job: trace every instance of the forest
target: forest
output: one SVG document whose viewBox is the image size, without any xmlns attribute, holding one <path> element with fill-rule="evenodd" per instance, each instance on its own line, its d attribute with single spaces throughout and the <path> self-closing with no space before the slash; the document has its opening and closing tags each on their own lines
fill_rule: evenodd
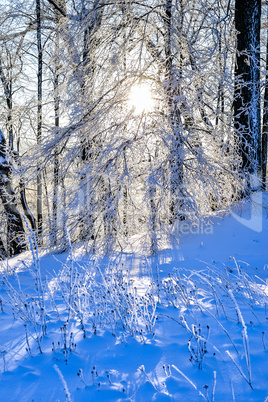
<svg viewBox="0 0 268 402">
<path fill-rule="evenodd" d="M 268 123 L 268 2 L 259 0 L 0 0 L 0 400 L 6 402 L 106 402 L 164 402 L 197 401 L 268 402 L 268 272 L 268 241 L 267 143 Z"/>
<path fill-rule="evenodd" d="M 233 203 L 259 189 L 265 190 L 267 162 L 268 89 L 267 82 L 267 5 L 259 1 L 203 0 L 90 1 L 84 0 L 46 0 L 26 1 L 1 1 L 0 68 L 1 85 L 0 119 L 1 123 L 0 162 L 1 229 L 0 248 L 2 258 L 18 254 L 29 247 L 28 231 L 34 232 L 39 246 L 60 249 L 67 248 L 66 229 L 72 243 L 84 244 L 88 251 L 123 250 L 142 236 L 148 251 L 153 254 L 160 248 L 159 239 L 167 239 L 183 225 L 197 226 L 216 214 L 226 212 Z"/>
</svg>

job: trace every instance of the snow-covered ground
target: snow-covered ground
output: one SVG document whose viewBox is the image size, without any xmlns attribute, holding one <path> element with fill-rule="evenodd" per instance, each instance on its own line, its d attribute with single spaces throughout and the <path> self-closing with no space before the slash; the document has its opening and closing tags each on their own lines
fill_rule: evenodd
<svg viewBox="0 0 268 402">
<path fill-rule="evenodd" d="M 54 255 L 44 253 L 39 257 L 28 252 L 1 264 L 0 310 L 0 401 L 197 401 L 268 401 L 268 395 L 268 224 L 267 209 L 263 208 L 263 231 L 257 232 L 241 224 L 231 215 L 214 219 L 214 225 L 208 228 L 191 228 L 188 234 L 181 236 L 178 244 L 161 251 L 154 257 L 148 257 L 139 252 L 133 254 L 121 253 L 112 258 L 84 255 L 77 251 Z M 246 208 L 239 207 L 247 215 Z M 268 204 L 266 195 L 263 205 Z"/>
</svg>

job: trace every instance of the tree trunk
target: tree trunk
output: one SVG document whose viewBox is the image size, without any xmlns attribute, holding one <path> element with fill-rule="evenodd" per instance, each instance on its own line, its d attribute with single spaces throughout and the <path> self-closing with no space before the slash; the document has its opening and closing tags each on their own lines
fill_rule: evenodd
<svg viewBox="0 0 268 402">
<path fill-rule="evenodd" d="M 267 77 L 268 71 L 268 30 L 267 28 L 266 51 L 266 67 L 265 88 L 264 96 L 263 115 L 262 137 L 262 156 L 261 160 L 262 168 L 262 187 L 264 191 L 266 190 L 267 170 L 267 147 L 268 125 L 268 75 Z M 267 22 L 268 20 L 268 6 L 267 8 Z"/>
<path fill-rule="evenodd" d="M 29 221 L 31 225 L 33 231 L 35 232 L 37 228 L 36 227 L 36 221 L 28 205 L 26 198 L 25 186 L 25 182 L 23 174 L 21 170 L 21 166 L 19 152 L 19 143 L 18 145 L 18 150 L 17 152 L 13 152 L 14 158 L 17 164 L 18 168 L 20 172 L 20 198 L 21 204 L 23 208 L 24 214 Z"/>
<path fill-rule="evenodd" d="M 0 260 L 3 260 L 8 257 L 7 252 L 1 237 L 0 238 Z"/>
<path fill-rule="evenodd" d="M 98 45 L 98 41 L 95 35 L 101 26 L 104 7 L 99 7 L 101 2 L 99 0 L 95 0 L 92 5 L 91 14 L 89 19 L 89 11 L 84 8 L 83 12 L 83 16 L 86 26 L 84 32 L 83 44 L 82 65 L 83 66 L 81 88 L 83 104 L 87 108 L 91 101 L 91 93 L 96 63 L 95 57 L 95 53 Z M 80 214 L 80 237 L 82 241 L 88 239 L 95 240 L 94 197 L 92 191 L 88 191 L 88 181 L 87 174 L 83 174 L 81 177 L 84 192 L 83 197 L 83 210 Z M 100 141 L 93 140 L 86 137 L 84 137 L 81 142 L 81 158 L 83 165 L 87 165 L 89 166 L 94 163 L 94 160 L 99 154 L 98 146 L 101 146 Z"/>
<path fill-rule="evenodd" d="M 43 56 L 41 34 L 41 9 L 40 0 L 36 0 L 36 7 L 37 29 L 37 39 L 38 61 L 38 71 L 37 75 L 38 81 L 38 94 L 37 117 L 37 143 L 40 143 L 42 138 L 42 78 Z M 37 176 L 37 232 L 38 244 L 42 246 L 42 221 L 43 217 L 42 210 L 42 173 L 40 169 L 38 169 Z"/>
<path fill-rule="evenodd" d="M 5 96 L 8 111 L 7 122 L 8 139 L 9 149 L 10 155 L 13 159 L 18 165 L 19 169 L 21 168 L 19 154 L 19 148 L 18 152 L 14 152 L 14 145 L 13 124 L 13 120 L 12 113 L 13 109 L 12 90 L 12 76 L 11 71 L 9 79 L 7 77 L 4 72 L 2 65 L 1 58 L 0 59 L 0 74 Z M 21 202 L 25 215 L 29 220 L 34 231 L 36 228 L 35 219 L 32 214 L 29 208 L 26 200 L 24 180 L 21 175 L 20 184 L 20 194 Z M 9 181 L 11 181 L 12 170 L 10 165 L 8 165 L 8 173 Z M 15 228 L 14 225 L 8 225 L 8 229 L 12 230 Z M 5 159 L 5 143 L 3 146 L 3 156 Z M 8 232 L 7 237 L 9 238 L 13 236 L 13 234 Z M 2 249 L 2 247 L 0 243 L 0 254 Z M 21 230 L 20 224 L 18 229 Z M 11 193 L 13 191 L 11 188 Z"/>
<path fill-rule="evenodd" d="M 55 22 L 56 36 L 55 46 L 56 52 L 56 56 L 54 78 L 54 107 L 55 123 L 56 133 L 58 132 L 60 125 L 60 119 L 59 115 L 60 111 L 59 80 L 60 68 L 59 52 L 60 48 L 60 39 L 61 23 L 65 20 L 66 14 L 66 4 L 65 0 L 56 0 L 58 1 L 48 0 L 53 5 L 56 23 Z M 59 186 L 59 171 L 60 165 L 58 152 L 58 148 L 59 147 L 55 146 L 54 153 L 54 175 L 53 173 L 54 180 L 53 193 L 52 208 L 52 217 L 53 221 L 52 226 L 52 242 L 54 246 L 57 245 L 58 223 L 58 208 Z"/>
<path fill-rule="evenodd" d="M 55 123 L 56 135 L 58 132 L 60 124 L 59 115 L 60 106 L 59 87 L 59 68 L 60 70 L 59 61 L 59 39 L 60 21 L 60 17 L 56 11 L 56 45 L 55 43 L 56 49 L 56 57 L 54 79 L 54 103 Z M 55 146 L 54 155 L 54 184 L 53 191 L 52 214 L 53 223 L 52 228 L 52 240 L 54 247 L 57 243 L 58 219 L 58 207 L 59 173 L 59 163 L 58 148 L 59 147 Z"/>
<path fill-rule="evenodd" d="M 155 255 L 157 251 L 158 247 L 157 240 L 157 235 L 156 231 L 157 227 L 156 222 L 157 211 L 157 207 L 155 201 L 156 192 L 155 185 L 154 181 L 149 179 L 149 206 L 150 210 L 149 215 L 149 232 L 151 237 L 150 241 L 151 241 L 150 250 L 152 255 Z"/>
<path fill-rule="evenodd" d="M 19 212 L 17 207 L 15 194 L 12 188 L 11 183 L 11 167 L 7 159 L 6 154 L 6 144 L 4 136 L 0 130 L 0 197 L 4 207 L 7 218 L 7 249 L 6 256 L 12 256 L 20 253 L 26 249 L 24 235 L 24 230 L 22 220 Z M 0 247 L 2 252 L 4 249 Z"/>
<path fill-rule="evenodd" d="M 183 178 L 183 141 L 181 131 L 182 124 L 181 119 L 181 114 L 178 108 L 177 100 L 179 93 L 179 87 L 175 75 L 172 62 L 172 40 L 171 36 L 172 32 L 172 0 L 166 0 L 165 9 L 165 23 L 166 27 L 165 50 L 165 58 L 166 82 L 167 80 L 166 90 L 167 102 L 169 110 L 170 121 L 173 137 L 170 154 L 170 200 L 169 213 L 170 211 L 169 223 L 172 224 L 178 219 L 184 219 L 183 210 L 184 202 L 182 190 Z"/>
<path fill-rule="evenodd" d="M 219 39 L 218 60 L 219 66 L 218 66 L 220 73 L 220 78 L 218 86 L 217 99 L 217 109 L 216 107 L 217 113 L 215 122 L 215 126 L 218 126 L 220 120 L 219 117 L 223 118 L 224 112 L 224 98 L 223 77 L 224 73 L 223 69 L 222 54 L 222 39 L 221 26 L 220 28 Z"/>
<path fill-rule="evenodd" d="M 260 30 L 261 8 L 261 0 L 236 0 L 235 5 L 235 27 L 237 31 L 237 47 L 235 69 L 235 81 L 234 100 L 233 104 L 234 108 L 234 125 L 236 134 L 237 148 L 239 154 L 241 158 L 241 165 L 240 169 L 242 177 L 246 176 L 245 193 L 251 189 L 250 176 L 259 174 L 261 167 L 261 135 L 260 112 Z"/>
</svg>

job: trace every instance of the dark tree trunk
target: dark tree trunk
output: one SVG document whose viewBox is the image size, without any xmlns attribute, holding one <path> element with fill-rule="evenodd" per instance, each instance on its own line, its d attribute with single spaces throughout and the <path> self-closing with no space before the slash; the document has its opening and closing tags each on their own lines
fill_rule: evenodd
<svg viewBox="0 0 268 402">
<path fill-rule="evenodd" d="M 15 195 L 11 186 L 12 168 L 6 157 L 6 143 L 3 135 L 1 132 L 0 139 L 1 146 L 0 177 L 0 196 L 4 206 L 5 211 L 7 215 L 7 251 L 5 248 L 2 239 L 0 239 L 0 258 L 11 256 L 19 253 L 25 249 L 25 243 L 23 238 L 24 234 L 24 230 L 20 214 L 16 205 Z M 0 58 L 0 75 L 4 91 L 8 111 L 7 120 L 8 142 L 10 155 L 20 168 L 20 164 L 19 153 L 14 152 L 13 118 L 12 117 L 13 106 L 12 93 L 12 74 L 8 77 L 4 72 Z M 26 216 L 29 220 L 33 229 L 36 227 L 34 218 L 28 206 L 26 199 L 24 182 L 23 177 L 21 177 L 20 184 L 20 189 L 21 202 Z"/>
<path fill-rule="evenodd" d="M 19 142 L 18 145 L 18 150 L 17 152 L 13 152 L 14 160 L 16 163 L 20 172 L 20 183 L 19 181 L 20 187 L 20 198 L 21 204 L 23 208 L 24 214 L 29 221 L 31 225 L 32 230 L 35 232 L 37 228 L 36 227 L 36 221 L 28 205 L 26 198 L 25 183 L 24 176 L 22 172 L 20 159 L 19 152 Z"/>
<path fill-rule="evenodd" d="M 0 260 L 3 260 L 8 257 L 7 252 L 5 248 L 4 244 L 1 237 L 0 238 Z"/>
<path fill-rule="evenodd" d="M 55 121 L 55 125 L 56 133 L 58 133 L 60 125 L 60 119 L 59 115 L 60 111 L 59 81 L 60 62 L 59 57 L 59 50 L 60 30 L 60 26 L 61 16 L 55 9 L 56 19 L 56 40 L 55 44 L 56 50 L 56 57 L 54 79 L 54 105 Z M 58 215 L 58 204 L 59 182 L 59 161 L 58 148 L 59 147 L 55 146 L 54 155 L 54 185 L 53 189 L 52 216 L 53 214 L 52 240 L 54 247 L 57 243 Z"/>
<path fill-rule="evenodd" d="M 223 78 L 224 73 L 223 69 L 222 52 L 222 35 L 220 30 L 219 39 L 219 51 L 218 49 L 219 57 L 219 64 L 220 76 L 220 80 L 218 85 L 217 102 L 217 113 L 215 123 L 216 126 L 218 126 L 220 120 L 219 117 L 220 115 L 222 119 L 222 117 L 224 113 L 224 97 Z"/>
<path fill-rule="evenodd" d="M 37 143 L 40 143 L 42 139 L 42 79 L 43 71 L 42 73 L 43 65 L 43 55 L 41 35 L 41 7 L 40 0 L 36 0 L 36 7 L 37 29 L 37 41 L 38 63 L 38 70 L 37 74 L 38 84 L 38 94 L 37 117 Z M 37 176 L 37 230 L 38 244 L 42 246 L 42 221 L 43 217 L 42 210 L 42 173 L 40 169 L 38 169 Z"/>
<path fill-rule="evenodd" d="M 15 195 L 11 185 L 11 167 L 8 161 L 6 154 L 6 144 L 4 136 L 0 130 L 0 197 L 4 207 L 7 218 L 7 249 L 5 254 L 8 256 L 12 256 L 20 253 L 26 249 L 24 235 L 24 230 L 22 220 L 19 212 L 17 207 Z M 0 250 L 2 253 L 5 249 L 1 240 L 2 246 L 0 243 Z"/>
<path fill-rule="evenodd" d="M 262 187 L 264 191 L 266 190 L 267 170 L 267 147 L 268 125 L 268 75 L 267 77 L 268 71 L 268 37 L 267 35 L 266 52 L 266 67 L 265 88 L 264 97 L 263 116 L 262 137 L 262 156 L 261 160 L 262 166 Z M 268 7 L 267 9 L 267 21 L 268 19 Z M 267 33 L 268 35 L 268 31 L 267 29 Z"/>
<path fill-rule="evenodd" d="M 261 165 L 261 135 L 260 112 L 260 31 L 261 9 L 261 0 L 236 0 L 235 5 L 235 27 L 237 31 L 237 47 L 235 69 L 234 114 L 234 125 L 236 134 L 237 146 L 238 152 L 241 158 L 241 175 L 247 177 L 245 191 L 251 190 L 250 179 L 250 175 L 256 175 L 260 173 Z"/>
<path fill-rule="evenodd" d="M 37 228 L 36 226 L 36 222 L 35 218 L 32 213 L 29 207 L 26 199 L 25 186 L 25 182 L 23 177 L 21 177 L 20 182 L 20 199 L 24 214 L 29 221 L 31 225 L 32 230 L 35 232 Z"/>
<path fill-rule="evenodd" d="M 17 164 L 21 171 L 21 167 L 19 153 L 19 139 L 17 143 L 18 145 L 18 150 L 16 153 L 14 150 L 14 146 L 13 123 L 13 110 L 12 87 L 12 76 L 11 72 L 9 78 L 5 74 L 2 66 L 2 62 L 0 57 L 0 75 L 3 86 L 8 111 L 7 120 L 8 142 L 10 155 Z M 21 176 L 20 183 L 20 189 L 21 203 L 24 210 L 24 214 L 29 220 L 31 224 L 32 229 L 35 230 L 36 228 L 35 218 L 33 216 L 28 206 L 26 199 L 25 190 L 25 186 L 23 176 Z M 9 177 L 11 181 L 11 168 L 10 166 Z M 1 245 L 0 248 L 1 251 Z"/>
</svg>

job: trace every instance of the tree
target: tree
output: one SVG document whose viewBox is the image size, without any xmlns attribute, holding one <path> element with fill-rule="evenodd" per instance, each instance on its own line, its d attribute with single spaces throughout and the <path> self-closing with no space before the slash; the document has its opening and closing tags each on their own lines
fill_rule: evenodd
<svg viewBox="0 0 268 402">
<path fill-rule="evenodd" d="M 261 157 L 262 171 L 262 187 L 264 191 L 266 190 L 267 170 L 267 155 L 268 149 L 267 147 L 268 143 L 267 138 L 268 140 L 268 28 L 266 28 L 267 33 L 266 42 L 266 63 L 265 67 L 266 71 L 264 87 L 265 88 L 264 93 L 263 115 L 262 134 L 262 153 Z M 267 12 L 266 24 L 267 22 L 268 24 L 268 9 L 266 4 Z"/>
<path fill-rule="evenodd" d="M 228 14 L 228 7 L 222 9 L 220 18 L 214 18 L 213 13 L 208 12 L 208 4 L 192 2 L 168 0 L 164 3 L 140 2 L 138 6 L 132 2 L 116 4 L 98 1 L 91 3 L 76 3 L 76 10 L 80 18 L 72 18 L 70 13 L 62 37 L 66 48 L 64 63 L 67 79 L 66 104 L 71 121 L 66 127 L 58 131 L 58 149 L 62 156 L 61 165 L 68 175 L 67 198 L 70 233 L 77 237 L 78 225 L 82 226 L 83 240 L 92 241 L 92 222 L 94 222 L 94 238 L 111 245 L 118 240 L 123 243 L 120 233 L 126 234 L 126 225 L 128 236 L 140 232 L 153 233 L 152 240 L 154 250 L 157 231 L 164 230 L 166 223 L 176 225 L 182 217 L 193 215 L 194 220 L 201 219 L 205 211 L 230 205 L 236 177 L 232 169 L 236 159 L 235 152 L 226 152 L 227 144 L 231 144 L 230 134 L 230 104 L 225 84 L 230 82 L 231 71 L 228 62 L 221 63 L 216 50 L 220 49 L 224 59 L 228 47 L 226 30 L 232 18 Z M 148 112 L 134 112 L 128 104 L 129 95 L 134 86 L 150 86 L 153 98 L 157 98 L 154 109 Z M 219 101 L 223 106 L 223 86 L 226 106 L 219 108 Z M 76 204 L 79 209 L 79 220 L 73 208 Z M 215 35 L 220 24 L 222 35 Z M 217 9 L 218 1 L 212 4 Z"/>
<path fill-rule="evenodd" d="M 178 219 L 184 219 L 183 212 L 183 192 L 180 190 L 183 185 L 183 166 L 184 160 L 183 149 L 184 147 L 182 135 L 182 118 L 178 100 L 180 96 L 179 82 L 182 73 L 181 69 L 181 65 L 177 66 L 178 73 L 175 75 L 176 68 L 174 65 L 174 56 L 172 46 L 172 34 L 174 30 L 172 22 L 174 18 L 172 15 L 172 10 L 173 4 L 172 0 L 166 0 L 165 9 L 164 24 L 166 28 L 165 39 L 165 64 L 166 86 L 166 96 L 169 109 L 170 122 L 173 134 L 170 156 L 170 176 L 171 174 L 170 185 L 171 198 L 170 205 L 170 224 L 172 224 Z M 176 52 L 181 52 L 181 50 L 176 48 Z"/>
<path fill-rule="evenodd" d="M 19 151 L 19 142 L 17 138 L 17 150 L 14 149 L 14 145 L 15 139 L 13 123 L 14 118 L 13 114 L 13 88 L 16 77 L 16 73 L 14 73 L 15 67 L 17 71 L 21 68 L 18 67 L 20 56 L 21 48 L 25 35 L 22 35 L 18 44 L 12 43 L 15 50 L 14 55 L 7 43 L 3 43 L 2 52 L 0 59 L 0 75 L 3 88 L 4 97 L 6 101 L 7 111 L 7 122 L 6 126 L 8 135 L 8 143 L 9 157 L 11 161 L 11 164 L 16 165 L 19 171 L 21 171 L 21 166 Z M 24 180 L 23 174 L 21 172 L 20 183 L 20 199 L 25 215 L 28 219 L 34 231 L 36 228 L 35 219 L 28 205 L 26 198 Z M 4 64 L 2 58 L 5 53 L 7 57 Z M 10 178 L 12 173 L 10 169 Z"/>
<path fill-rule="evenodd" d="M 261 10 L 261 0 L 236 0 L 235 5 L 235 26 L 237 33 L 235 71 L 234 104 L 234 127 L 236 132 L 238 152 L 241 159 L 241 177 L 246 176 L 245 193 L 251 189 L 250 179 L 250 175 L 260 176 L 261 164 L 261 143 L 260 100 L 260 32 Z"/>
<path fill-rule="evenodd" d="M 64 26 L 65 21 L 66 17 L 66 5 L 65 0 L 61 0 L 56 2 L 52 1 L 49 1 L 53 6 L 55 21 L 55 49 L 53 72 L 53 76 L 54 87 L 53 85 L 54 103 L 55 124 L 56 138 L 58 134 L 60 129 L 60 83 L 59 85 L 61 67 L 60 62 L 60 46 L 61 32 Z M 52 235 L 52 244 L 55 246 L 58 242 L 58 220 L 59 216 L 58 211 L 59 193 L 60 171 L 60 164 L 57 143 L 54 150 L 54 174 L 53 172 L 54 180 L 53 190 L 52 211 L 52 220 L 53 220 L 51 237 Z"/>
<path fill-rule="evenodd" d="M 27 169 L 28 180 L 35 185 L 38 176 L 38 194 L 31 192 L 34 201 L 43 199 L 42 219 L 37 217 L 42 225 L 44 242 L 48 237 L 51 245 L 59 245 L 59 229 L 66 225 L 72 241 L 83 241 L 90 248 L 99 246 L 106 251 L 116 246 L 123 248 L 133 236 L 143 236 L 151 251 L 156 252 L 162 233 L 168 234 L 180 228 L 184 218 L 191 225 L 220 208 L 229 208 L 235 188 L 239 188 L 239 177 L 234 167 L 238 159 L 237 133 L 233 134 L 232 107 L 234 89 L 232 63 L 235 57 L 232 51 L 234 22 L 229 0 L 206 0 L 201 2 L 181 0 L 128 1 L 112 2 L 105 0 L 75 0 L 69 3 L 62 0 L 47 0 L 40 11 L 41 0 L 34 0 L 36 14 L 33 18 L 25 8 L 23 14 L 31 26 L 26 32 L 27 46 L 21 54 L 22 66 L 18 81 L 23 81 L 22 72 L 36 71 L 36 60 L 39 59 L 38 77 L 32 80 L 38 88 L 38 99 L 34 99 L 29 89 L 24 87 L 25 103 L 34 105 L 26 110 L 30 119 L 22 119 L 23 130 L 32 143 L 37 133 L 37 142 L 35 146 L 24 141 L 25 157 L 22 162 Z M 138 89 L 149 93 L 146 106 L 140 109 L 131 103 L 132 92 Z M 64 211 L 59 207 L 63 203 Z"/>
<path fill-rule="evenodd" d="M 6 142 L 2 131 L 0 131 L 0 197 L 6 214 L 7 220 L 7 250 L 3 252 L 4 248 L 3 243 L 1 239 L 0 246 L 1 252 L 2 255 L 11 256 L 18 254 L 25 250 L 26 246 L 25 247 L 24 230 L 23 225 L 19 210 L 18 211 L 16 200 L 16 196 L 13 189 L 11 185 L 11 166 L 8 159 L 8 155 L 6 147 Z"/>
<path fill-rule="evenodd" d="M 42 95 L 43 73 L 43 52 L 42 43 L 41 20 L 41 4 L 40 0 L 36 0 L 36 25 L 38 62 L 37 75 L 38 84 L 37 85 L 38 89 L 37 112 L 37 143 L 39 144 L 42 139 L 42 101 L 43 103 Z M 37 238 L 40 245 L 42 244 L 42 234 L 43 230 L 42 223 L 43 219 L 42 204 L 42 173 L 38 168 L 37 175 Z"/>
</svg>

